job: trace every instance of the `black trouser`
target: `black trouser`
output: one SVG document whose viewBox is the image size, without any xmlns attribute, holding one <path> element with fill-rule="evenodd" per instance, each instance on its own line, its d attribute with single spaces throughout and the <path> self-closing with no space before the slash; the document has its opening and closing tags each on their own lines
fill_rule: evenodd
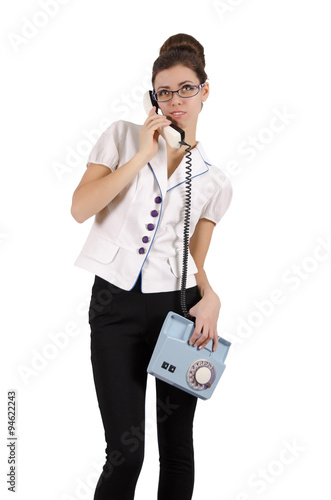
<svg viewBox="0 0 331 500">
<path fill-rule="evenodd" d="M 98 402 L 105 431 L 106 447 L 106 461 L 95 491 L 94 500 L 133 500 L 136 484 L 142 467 L 144 455 L 145 417 L 145 397 L 147 377 L 146 370 L 165 317 L 170 310 L 181 314 L 180 291 L 143 294 L 140 290 L 141 276 L 131 291 L 125 291 L 97 276 L 93 285 L 89 313 L 89 321 L 91 329 L 91 359 Z M 191 500 L 193 491 L 194 477 L 193 420 L 197 402 L 196 397 L 167 383 L 155 378 L 156 390 L 156 413 L 160 468 L 159 473 L 158 500 Z M 201 297 L 197 286 L 186 290 L 187 310 L 199 301 Z"/>
</svg>

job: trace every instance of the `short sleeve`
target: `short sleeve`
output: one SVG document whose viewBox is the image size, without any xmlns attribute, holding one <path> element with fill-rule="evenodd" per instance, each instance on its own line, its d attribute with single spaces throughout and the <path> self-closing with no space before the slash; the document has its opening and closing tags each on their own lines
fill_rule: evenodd
<svg viewBox="0 0 331 500">
<path fill-rule="evenodd" d="M 101 135 L 93 147 L 89 155 L 86 167 L 89 167 L 90 163 L 93 163 L 105 165 L 113 171 L 115 170 L 119 162 L 119 132 L 118 128 L 119 122 L 115 122 L 107 128 Z"/>
<path fill-rule="evenodd" d="M 229 178 L 226 176 L 224 182 L 220 188 L 215 192 L 204 206 L 201 213 L 200 218 L 205 218 L 212 221 L 216 224 L 219 222 L 229 207 L 232 197 L 233 192 L 231 183 Z"/>
</svg>

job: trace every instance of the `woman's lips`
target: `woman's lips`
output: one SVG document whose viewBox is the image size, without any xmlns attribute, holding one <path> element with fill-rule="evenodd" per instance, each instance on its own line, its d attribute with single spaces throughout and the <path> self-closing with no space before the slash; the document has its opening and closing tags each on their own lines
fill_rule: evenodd
<svg viewBox="0 0 331 500">
<path fill-rule="evenodd" d="M 186 113 L 185 112 L 179 111 L 176 111 L 169 113 L 173 116 L 171 117 L 177 118 L 182 116 Z"/>
</svg>

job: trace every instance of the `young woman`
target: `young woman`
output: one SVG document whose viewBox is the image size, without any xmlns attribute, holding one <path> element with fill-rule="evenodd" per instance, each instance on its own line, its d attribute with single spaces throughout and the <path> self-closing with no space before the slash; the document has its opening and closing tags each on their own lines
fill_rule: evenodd
<svg viewBox="0 0 331 500">
<path fill-rule="evenodd" d="M 192 192 L 186 300 L 189 314 L 195 318 L 195 329 L 191 339 L 192 345 L 204 348 L 212 338 L 214 351 L 218 342 L 217 324 L 220 308 L 220 300 L 209 283 L 203 266 L 214 228 L 226 211 L 231 202 L 232 190 L 229 178 L 218 168 L 210 164 L 200 142 L 195 141 L 199 113 L 209 94 L 203 47 L 194 37 L 184 34 L 178 34 L 169 38 L 163 45 L 153 67 L 152 82 L 154 95 L 163 114 L 157 114 L 154 106 L 142 126 L 119 120 L 106 129 L 93 147 L 88 160 L 87 169 L 73 195 L 71 214 L 80 223 L 95 215 L 89 235 L 74 264 L 95 274 L 89 310 L 89 322 L 91 330 L 91 360 L 96 391 L 107 443 L 105 464 L 95 491 L 94 500 L 132 500 L 144 457 L 146 370 L 164 320 L 169 310 L 182 314 L 180 301 L 186 173 L 186 146 L 174 150 L 165 141 L 162 130 L 172 122 L 185 131 L 185 142 L 191 146 L 192 164 Z M 159 451 L 159 470 L 158 500 L 188 500 L 192 498 L 194 480 L 193 420 L 197 402 L 196 397 L 155 377 L 157 409 L 157 431 Z"/>
</svg>

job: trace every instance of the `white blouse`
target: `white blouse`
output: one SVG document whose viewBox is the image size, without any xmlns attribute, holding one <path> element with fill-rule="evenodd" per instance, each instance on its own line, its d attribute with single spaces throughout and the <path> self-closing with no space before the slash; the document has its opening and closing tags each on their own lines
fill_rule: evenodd
<svg viewBox="0 0 331 500">
<path fill-rule="evenodd" d="M 74 264 L 93 273 L 125 290 L 133 289 L 141 271 L 142 275 L 142 292 L 147 293 L 180 290 L 183 252 L 183 224 L 185 207 L 186 161 L 185 156 L 168 180 L 167 175 L 167 153 L 165 140 L 160 135 L 158 152 L 150 162 L 144 166 L 130 183 L 102 210 L 96 214 L 87 239 Z M 217 224 L 221 219 L 228 208 L 232 198 L 232 188 L 229 178 L 222 170 L 210 164 L 200 142 L 192 149 L 191 190 L 191 208 L 189 237 L 191 237 L 199 219 L 206 218 Z M 128 162 L 138 150 L 140 125 L 120 120 L 115 122 L 104 131 L 91 150 L 87 164 L 93 163 L 105 165 L 113 171 Z M 195 286 L 197 269 L 193 258 L 189 251 L 187 279 L 187 288 Z"/>
</svg>

